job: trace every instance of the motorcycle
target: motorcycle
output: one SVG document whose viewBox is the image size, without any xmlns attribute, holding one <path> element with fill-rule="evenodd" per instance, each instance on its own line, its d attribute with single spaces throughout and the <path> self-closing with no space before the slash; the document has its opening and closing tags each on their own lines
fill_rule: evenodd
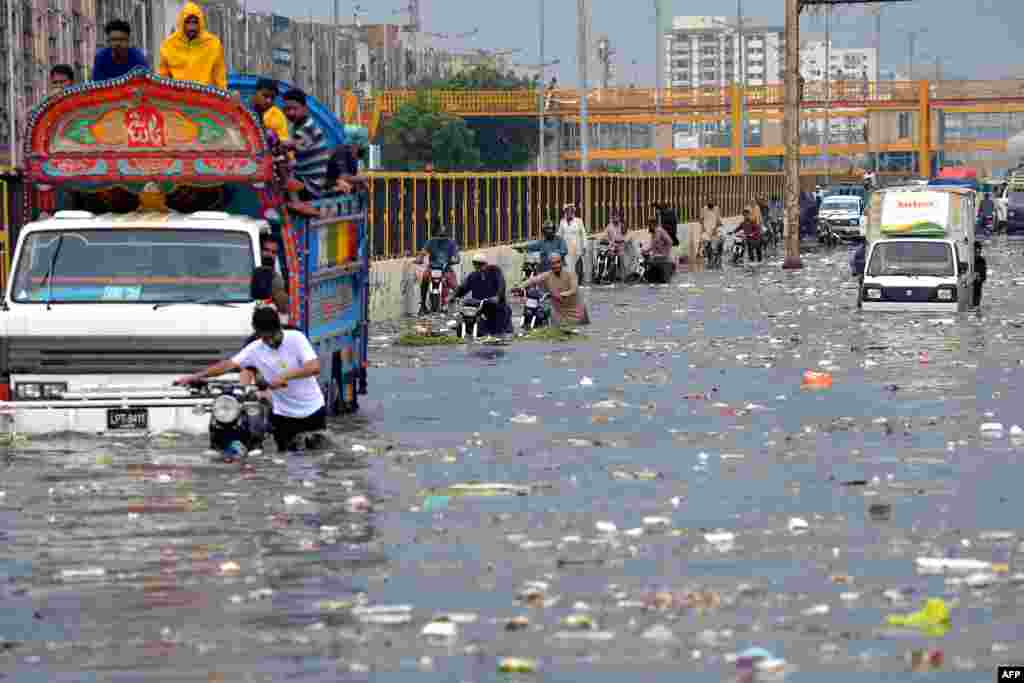
<svg viewBox="0 0 1024 683">
<path fill-rule="evenodd" d="M 431 313 L 439 313 L 443 308 L 447 308 L 449 302 L 450 290 L 449 274 L 453 265 L 458 262 L 454 260 L 442 268 L 432 268 L 430 272 L 430 281 L 428 301 L 428 311 Z"/>
<path fill-rule="evenodd" d="M 746 248 L 746 237 L 742 234 L 736 234 L 733 239 L 732 248 L 731 263 L 735 266 L 739 265 L 743 262 Z"/>
<path fill-rule="evenodd" d="M 521 324 L 522 330 L 530 330 L 545 326 L 549 324 L 551 314 L 550 305 L 550 294 L 545 290 L 535 287 L 526 288 L 523 314 Z"/>
<path fill-rule="evenodd" d="M 457 328 L 457 334 L 459 338 L 466 339 L 471 336 L 474 340 L 478 338 L 478 334 L 481 321 L 487 319 L 483 311 L 486 301 L 477 300 L 472 298 L 468 298 L 462 301 L 460 308 L 460 315 Z"/>
<path fill-rule="evenodd" d="M 595 268 L 593 280 L 594 284 L 608 283 L 609 284 L 613 283 L 617 277 L 620 264 L 618 255 L 613 252 L 610 242 L 606 240 L 601 240 L 598 244 Z"/>
<path fill-rule="evenodd" d="M 723 244 L 720 240 L 716 242 L 708 240 L 703 242 L 703 250 L 707 268 L 712 269 L 721 268 L 722 264 L 722 250 Z"/>
<path fill-rule="evenodd" d="M 635 240 L 633 243 L 633 251 L 635 255 L 627 276 L 627 281 L 631 283 L 643 282 L 646 278 L 647 270 L 649 266 L 649 261 L 647 257 Z"/>
<path fill-rule="evenodd" d="M 210 448 L 218 452 L 221 462 L 230 463 L 243 460 L 249 455 L 261 455 L 266 436 L 270 430 L 270 408 L 267 401 L 258 396 L 258 392 L 265 390 L 270 386 L 264 382 L 244 385 L 236 381 L 206 381 L 188 385 L 189 393 L 195 398 L 213 398 L 211 403 L 194 408 L 195 414 L 210 413 L 209 433 L 210 437 Z"/>
<path fill-rule="evenodd" d="M 525 281 L 539 272 L 541 258 L 539 252 L 528 252 L 524 254 L 524 259 L 521 270 L 522 274 L 522 279 Z"/>
<path fill-rule="evenodd" d="M 827 247 L 836 247 L 839 243 L 840 239 L 828 221 L 823 219 L 819 221 L 818 228 L 818 241 Z"/>
</svg>

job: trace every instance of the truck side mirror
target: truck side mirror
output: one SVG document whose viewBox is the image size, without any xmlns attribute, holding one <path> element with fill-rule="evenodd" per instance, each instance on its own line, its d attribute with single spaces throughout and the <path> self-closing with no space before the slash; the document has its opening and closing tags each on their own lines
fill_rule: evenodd
<svg viewBox="0 0 1024 683">
<path fill-rule="evenodd" d="M 271 297 L 273 293 L 273 284 L 274 272 L 271 267 L 261 266 L 254 269 L 251 281 L 251 298 L 258 301 L 267 299 Z"/>
</svg>

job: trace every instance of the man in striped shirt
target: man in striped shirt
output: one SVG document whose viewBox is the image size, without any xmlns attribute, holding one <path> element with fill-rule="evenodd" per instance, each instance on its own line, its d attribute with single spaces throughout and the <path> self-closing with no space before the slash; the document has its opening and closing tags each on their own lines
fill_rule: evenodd
<svg viewBox="0 0 1024 683">
<path fill-rule="evenodd" d="M 285 115 L 292 125 L 292 139 L 289 144 L 295 155 L 294 175 L 305 187 L 300 199 L 307 201 L 318 198 L 327 193 L 325 186 L 330 149 L 325 134 L 309 114 L 305 93 L 294 88 L 283 95 Z"/>
</svg>

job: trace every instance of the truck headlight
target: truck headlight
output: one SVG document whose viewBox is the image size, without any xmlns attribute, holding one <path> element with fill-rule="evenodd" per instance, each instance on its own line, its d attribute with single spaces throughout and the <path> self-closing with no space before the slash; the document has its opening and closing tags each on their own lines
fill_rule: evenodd
<svg viewBox="0 0 1024 683">
<path fill-rule="evenodd" d="M 215 420 L 221 423 L 231 423 L 238 419 L 241 412 L 241 404 L 232 396 L 222 395 L 214 400 L 212 407 L 212 413 Z"/>
<path fill-rule="evenodd" d="M 15 384 L 14 400 L 22 400 L 59 399 L 68 389 L 68 384 L 65 382 L 19 382 Z"/>
<path fill-rule="evenodd" d="M 869 299 L 880 300 L 881 298 L 881 288 L 867 288 L 865 291 L 865 297 Z"/>
<path fill-rule="evenodd" d="M 938 300 L 950 302 L 955 301 L 957 297 L 957 290 L 951 287 L 940 287 L 937 291 L 937 296 Z"/>
</svg>

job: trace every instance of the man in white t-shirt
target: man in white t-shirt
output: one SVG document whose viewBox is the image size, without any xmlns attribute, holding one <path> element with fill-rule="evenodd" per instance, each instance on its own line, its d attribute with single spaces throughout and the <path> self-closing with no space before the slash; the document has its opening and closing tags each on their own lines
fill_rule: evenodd
<svg viewBox="0 0 1024 683">
<path fill-rule="evenodd" d="M 252 325 L 256 338 L 233 357 L 219 362 L 195 374 L 175 379 L 175 385 L 186 385 L 242 369 L 255 369 L 270 386 L 272 407 L 271 427 L 279 452 L 288 451 L 298 435 L 326 429 L 325 400 L 319 384 L 320 364 L 318 357 L 305 335 L 297 330 L 283 329 L 276 311 L 268 307 L 259 307 L 253 314 Z"/>
</svg>

